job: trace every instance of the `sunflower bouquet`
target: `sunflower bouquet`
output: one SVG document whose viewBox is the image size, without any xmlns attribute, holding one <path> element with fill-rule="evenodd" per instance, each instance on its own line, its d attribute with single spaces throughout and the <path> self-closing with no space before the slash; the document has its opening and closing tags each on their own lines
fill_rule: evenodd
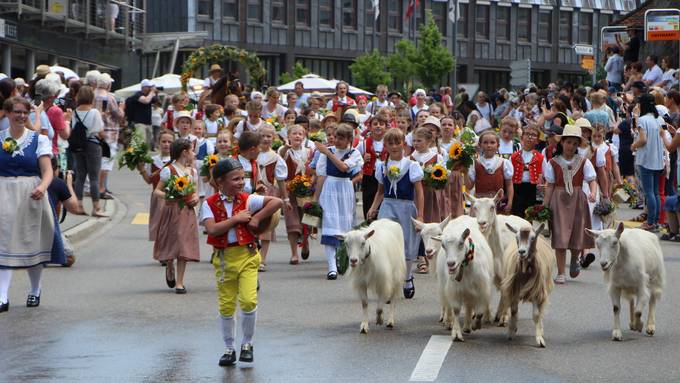
<svg viewBox="0 0 680 383">
<path fill-rule="evenodd" d="M 426 166 L 423 170 L 424 174 L 423 181 L 425 185 L 433 188 L 439 190 L 444 189 L 448 184 L 448 173 L 447 169 L 443 165 L 438 164 Z"/>
<path fill-rule="evenodd" d="M 462 133 L 459 128 L 458 130 L 458 134 L 454 133 L 457 137 L 460 133 L 460 140 L 463 144 L 470 145 L 474 146 L 476 144 L 476 140 L 477 136 L 473 129 L 467 128 L 463 128 Z"/>
<path fill-rule="evenodd" d="M 290 181 L 288 183 L 287 187 L 290 193 L 295 196 L 298 202 L 298 205 L 304 206 L 304 204 L 311 201 L 311 197 L 313 194 L 312 180 L 309 176 L 302 174 L 296 176 Z"/>
<path fill-rule="evenodd" d="M 7 137 L 2 144 L 2 149 L 7 152 L 11 154 L 12 153 L 17 149 L 18 145 L 17 141 L 12 138 L 13 137 Z"/>
<path fill-rule="evenodd" d="M 552 220 L 552 212 L 550 208 L 541 204 L 537 204 L 530 207 L 525 210 L 525 218 L 529 221 L 534 222 L 546 222 Z"/>
<path fill-rule="evenodd" d="M 319 142 L 323 143 L 326 142 L 326 136 L 324 132 L 320 131 L 316 132 L 314 132 L 309 134 L 308 137 L 309 140 L 315 142 Z"/>
<path fill-rule="evenodd" d="M 278 118 L 274 115 L 273 116 L 266 119 L 265 122 L 270 125 L 274 127 L 275 131 L 278 132 L 283 128 L 283 125 L 279 122 Z"/>
<path fill-rule="evenodd" d="M 118 159 L 118 163 L 119 169 L 126 167 L 130 170 L 134 170 L 141 164 L 152 163 L 153 161 L 149 154 L 149 146 L 144 139 L 142 139 L 140 135 L 134 134 L 131 139 L 130 144 Z"/>
<path fill-rule="evenodd" d="M 165 199 L 168 201 L 176 201 L 180 209 L 184 207 L 188 201 L 192 198 L 196 188 L 195 184 L 186 176 L 171 175 L 165 185 Z"/>
<path fill-rule="evenodd" d="M 205 157 L 204 157 L 200 171 L 200 176 L 205 177 L 209 177 L 211 176 L 210 171 L 219 161 L 219 157 L 217 155 L 213 154 Z"/>
<path fill-rule="evenodd" d="M 473 164 L 476 153 L 476 147 L 472 144 L 462 143 L 456 141 L 450 146 L 448 154 L 449 159 L 447 160 L 446 167 L 447 169 L 452 170 L 455 168 L 461 167 L 465 169 L 469 168 Z"/>
</svg>

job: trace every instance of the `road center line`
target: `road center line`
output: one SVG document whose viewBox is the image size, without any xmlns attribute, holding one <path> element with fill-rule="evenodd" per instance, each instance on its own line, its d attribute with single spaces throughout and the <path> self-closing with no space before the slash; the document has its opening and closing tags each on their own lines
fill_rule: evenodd
<svg viewBox="0 0 680 383">
<path fill-rule="evenodd" d="M 131 223 L 131 224 L 136 225 L 148 225 L 149 221 L 149 213 L 137 213 L 133 219 Z"/>
<path fill-rule="evenodd" d="M 437 379 L 440 369 L 444 361 L 452 342 L 451 336 L 437 335 L 433 335 L 428 342 L 419 359 L 414 369 L 410 378 L 410 381 L 424 382 L 431 382 Z"/>
</svg>

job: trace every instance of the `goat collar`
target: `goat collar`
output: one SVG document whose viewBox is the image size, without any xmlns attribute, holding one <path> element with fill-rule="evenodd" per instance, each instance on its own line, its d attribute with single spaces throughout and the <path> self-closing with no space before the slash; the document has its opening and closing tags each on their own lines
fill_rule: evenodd
<svg viewBox="0 0 680 383">
<path fill-rule="evenodd" d="M 366 257 L 364 259 L 364 263 L 366 259 L 370 257 L 371 253 L 371 249 L 370 245 L 366 245 L 368 246 L 368 251 Z"/>
<path fill-rule="evenodd" d="M 469 262 L 471 262 L 474 258 L 475 247 L 473 242 L 471 238 L 469 236 L 468 238 L 468 251 L 466 254 L 465 260 L 463 261 L 462 266 L 468 266 Z"/>
</svg>

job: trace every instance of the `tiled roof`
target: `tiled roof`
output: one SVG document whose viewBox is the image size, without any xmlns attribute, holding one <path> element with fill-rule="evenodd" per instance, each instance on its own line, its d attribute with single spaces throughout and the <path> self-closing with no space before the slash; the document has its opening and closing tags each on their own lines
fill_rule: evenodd
<svg viewBox="0 0 680 383">
<path fill-rule="evenodd" d="M 652 8 L 660 8 L 655 4 L 656 0 L 649 0 L 640 5 L 640 6 L 612 24 L 613 25 L 620 25 L 642 30 L 644 27 L 644 18 L 646 10 Z"/>
</svg>

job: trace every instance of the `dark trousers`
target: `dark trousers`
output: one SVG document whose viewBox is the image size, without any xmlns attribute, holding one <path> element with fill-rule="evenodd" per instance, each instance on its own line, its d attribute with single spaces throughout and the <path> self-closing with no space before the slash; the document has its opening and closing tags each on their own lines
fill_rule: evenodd
<svg viewBox="0 0 680 383">
<path fill-rule="evenodd" d="M 362 193 L 363 213 L 366 220 L 368 219 L 368 212 L 373 202 L 378 189 L 379 184 L 373 175 L 363 175 L 362 180 Z"/>
<path fill-rule="evenodd" d="M 512 214 L 524 218 L 525 216 L 525 210 L 530 207 L 536 204 L 537 185 L 526 182 L 517 184 L 513 184 L 514 192 L 513 204 L 511 210 Z"/>
</svg>

